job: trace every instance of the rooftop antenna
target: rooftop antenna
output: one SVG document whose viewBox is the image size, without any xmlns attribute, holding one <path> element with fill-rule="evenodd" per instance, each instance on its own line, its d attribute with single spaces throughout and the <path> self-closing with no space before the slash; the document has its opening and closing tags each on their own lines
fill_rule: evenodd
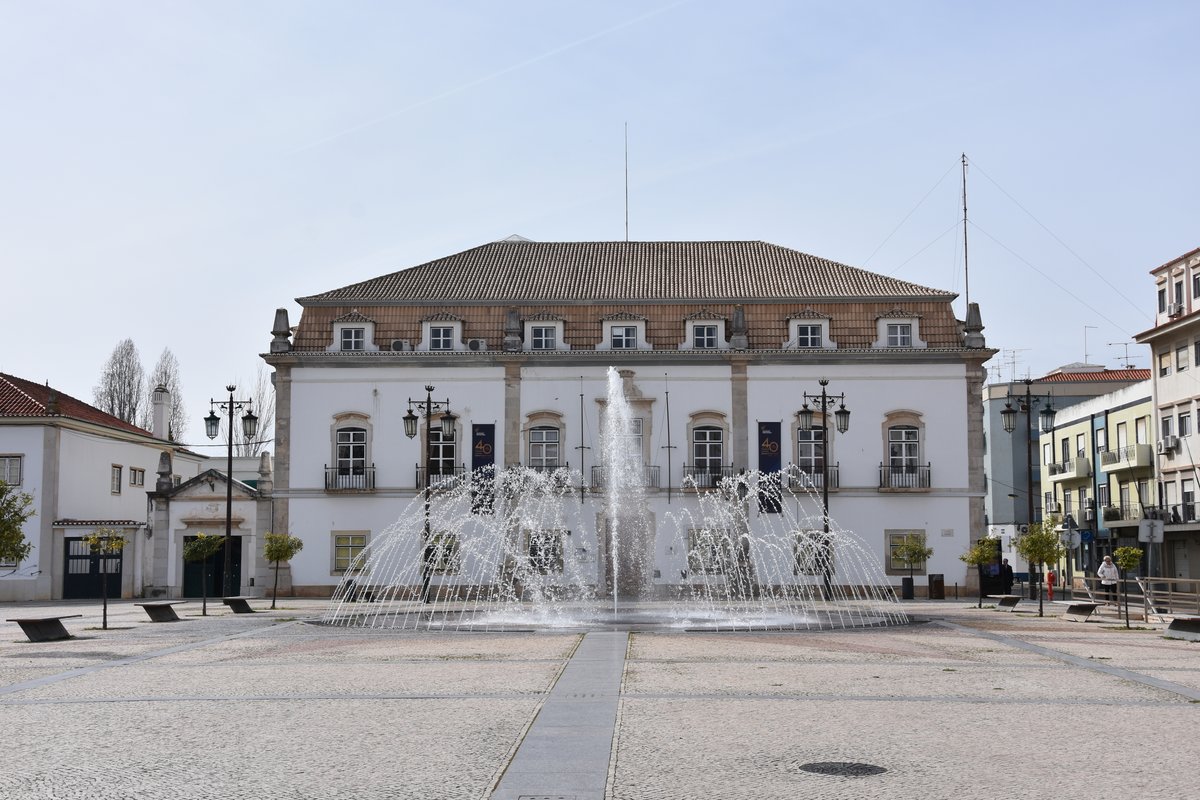
<svg viewBox="0 0 1200 800">
<path fill-rule="evenodd" d="M 1134 344 L 1135 343 L 1126 341 L 1124 342 L 1111 342 L 1106 344 L 1109 346 L 1122 346 L 1124 349 L 1124 357 L 1120 361 L 1125 369 L 1136 369 L 1135 365 L 1130 360 L 1128 352 L 1128 348 L 1130 344 Z"/>
<path fill-rule="evenodd" d="M 969 274 L 967 230 L 968 226 L 967 203 L 967 193 L 966 182 L 968 161 L 964 151 L 961 156 L 962 168 L 962 188 L 963 210 L 963 234 L 964 256 L 964 292 L 967 309 L 970 309 L 969 290 Z"/>
<path fill-rule="evenodd" d="M 1083 325 L 1084 349 L 1084 358 L 1083 360 L 1085 365 L 1089 363 L 1089 355 L 1087 345 L 1087 329 L 1098 329 L 1098 326 L 1087 325 Z"/>
<path fill-rule="evenodd" d="M 628 178 L 629 174 L 628 165 L 628 124 L 626 120 L 624 124 L 624 167 L 625 189 L 625 241 L 629 242 L 629 182 Z"/>
<path fill-rule="evenodd" d="M 1016 365 L 1018 360 L 1017 353 L 1026 351 L 1029 348 L 1013 348 L 1002 351 L 1002 355 L 1006 353 L 1010 375 L 1010 382 L 1014 382 L 1017 380 L 1016 373 Z"/>
</svg>

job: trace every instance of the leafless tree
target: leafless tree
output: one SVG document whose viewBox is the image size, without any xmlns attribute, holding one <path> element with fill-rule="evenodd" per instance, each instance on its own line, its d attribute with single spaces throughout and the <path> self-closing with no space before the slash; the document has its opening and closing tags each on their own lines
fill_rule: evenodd
<svg viewBox="0 0 1200 800">
<path fill-rule="evenodd" d="M 188 419 L 182 397 L 179 362 L 168 347 L 164 349 L 146 385 L 148 399 L 142 413 L 141 427 L 151 430 L 153 422 L 153 412 L 152 401 L 154 390 L 159 386 L 165 387 L 170 392 L 172 405 L 168 425 L 168 439 L 175 442 L 186 441 Z"/>
<path fill-rule="evenodd" d="M 103 370 L 100 382 L 93 390 L 95 404 L 99 409 L 132 424 L 137 424 L 141 405 L 144 397 L 144 372 L 137 349 L 132 340 L 128 338 L 119 343 L 114 349 Z"/>
<path fill-rule="evenodd" d="M 259 365 L 253 387 L 246 393 L 238 392 L 239 397 L 248 397 L 251 401 L 251 408 L 258 419 L 257 431 L 254 439 L 247 439 L 243 433 L 240 416 L 235 419 L 234 451 L 236 456 L 258 456 L 272 439 L 274 434 L 275 394 L 271 379 L 264 366 Z M 228 417 L 223 416 L 221 422 L 221 432 L 217 441 L 226 442 Z"/>
</svg>

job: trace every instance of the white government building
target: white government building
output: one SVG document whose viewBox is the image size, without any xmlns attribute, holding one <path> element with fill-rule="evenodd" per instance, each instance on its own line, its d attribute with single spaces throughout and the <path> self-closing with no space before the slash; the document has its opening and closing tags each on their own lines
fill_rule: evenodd
<svg viewBox="0 0 1200 800">
<path fill-rule="evenodd" d="M 482 466 L 568 467 L 586 527 L 580 535 L 604 551 L 605 477 L 599 446 L 610 365 L 620 371 L 645 461 L 645 495 L 651 521 L 694 507 L 722 478 L 753 470 L 811 476 L 819 486 L 827 467 L 831 515 L 839 527 L 853 531 L 896 586 L 908 572 L 890 550 L 905 534 L 922 534 L 935 552 L 916 574 L 942 574 L 947 585 L 974 583 L 959 555 L 985 530 L 982 407 L 984 364 L 995 352 L 985 346 L 978 309 L 973 303 L 964 322 L 955 317 L 952 292 L 928 288 L 764 242 L 537 242 L 511 237 L 378 278 L 301 298 L 302 317 L 293 329 L 284 309 L 277 311 L 267 363 L 275 369 L 276 409 L 273 529 L 302 537 L 306 546 L 290 563 L 290 582 L 296 595 L 326 596 L 338 585 L 355 555 L 399 518 L 424 488 L 426 460 L 434 482 Z M 820 394 L 822 378 L 853 414 L 844 434 L 830 421 L 827 441 L 797 424 L 805 394 Z M 431 396 L 452 411 L 453 435 L 405 436 L 404 417 Z M 654 543 L 654 583 L 664 588 L 688 580 L 686 557 Z M 785 492 L 782 499 L 806 515 L 819 515 L 819 495 Z M 755 508 L 751 526 L 771 514 Z M 601 558 L 595 581 L 606 579 Z"/>
</svg>

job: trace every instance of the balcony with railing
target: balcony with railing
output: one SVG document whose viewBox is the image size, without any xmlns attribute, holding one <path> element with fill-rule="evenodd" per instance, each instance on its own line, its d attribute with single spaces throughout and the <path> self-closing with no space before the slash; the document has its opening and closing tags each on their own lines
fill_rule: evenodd
<svg viewBox="0 0 1200 800">
<path fill-rule="evenodd" d="M 1080 480 L 1090 477 L 1091 473 L 1090 459 L 1084 456 L 1078 456 L 1072 459 L 1048 464 L 1047 470 L 1050 481 L 1054 482 Z"/>
<path fill-rule="evenodd" d="M 879 473 L 879 489 L 884 490 L 920 490 L 929 489 L 931 485 L 931 464 L 921 465 L 896 465 L 880 464 Z"/>
<path fill-rule="evenodd" d="M 1134 444 L 1099 453 L 1101 472 L 1108 473 L 1137 469 L 1153 470 L 1155 455 L 1151 444 Z"/>
<path fill-rule="evenodd" d="M 591 487 L 593 491 L 604 491 L 610 483 L 609 468 L 601 465 L 594 465 L 591 469 Z M 647 488 L 659 488 L 660 474 L 660 467 L 656 465 L 643 465 L 639 478 L 641 486 Z"/>
<path fill-rule="evenodd" d="M 461 483 L 467 473 L 463 466 L 445 466 L 439 465 L 429 468 L 428 485 L 431 489 L 436 489 L 450 488 Z M 426 485 L 426 467 L 416 466 L 416 485 L 418 489 L 423 489 Z"/>
<path fill-rule="evenodd" d="M 375 466 L 340 466 L 330 467 L 325 465 L 325 491 L 370 492 L 375 490 Z"/>
<path fill-rule="evenodd" d="M 1163 519 L 1167 525 L 1194 525 L 1200 522 L 1200 508 L 1196 502 L 1189 503 L 1175 504 L 1163 507 L 1164 514 Z"/>
<path fill-rule="evenodd" d="M 840 488 L 840 464 L 828 465 L 823 472 L 819 466 L 789 464 L 785 469 L 782 477 L 783 485 L 794 491 L 822 490 L 826 476 L 828 476 L 828 487 L 831 491 Z"/>
<path fill-rule="evenodd" d="M 1102 518 L 1106 527 L 1111 528 L 1129 526 L 1135 526 L 1143 519 L 1156 517 L 1159 511 L 1157 506 L 1147 505 L 1137 502 L 1129 502 L 1117 505 L 1107 505 L 1102 508 Z"/>
<path fill-rule="evenodd" d="M 735 477 L 736 469 L 731 466 L 698 466 L 685 464 L 683 471 L 683 485 L 687 488 L 692 488 L 700 490 L 708 490 L 719 488 L 721 480 Z"/>
</svg>

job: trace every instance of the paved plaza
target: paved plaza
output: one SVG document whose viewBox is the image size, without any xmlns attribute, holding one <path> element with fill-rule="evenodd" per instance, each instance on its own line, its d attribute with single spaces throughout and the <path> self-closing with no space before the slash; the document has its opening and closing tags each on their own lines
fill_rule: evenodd
<svg viewBox="0 0 1200 800">
<path fill-rule="evenodd" d="M 69 613 L 70 640 L 31 644 L 12 622 L 0 629 L 0 721 L 6 762 L 0 773 L 0 798 L 413 798 L 575 798 L 723 798 L 993 798 L 1104 795 L 1174 798 L 1196 796 L 1195 746 L 1200 734 L 1200 644 L 1164 638 L 1161 624 L 1125 631 L 1112 615 L 1080 623 L 1036 615 L 1036 604 L 1025 600 L 1013 614 L 978 608 L 968 599 L 904 603 L 915 624 L 887 629 L 799 633 L 577 632 L 419 633 L 331 628 L 310 624 L 325 608 L 323 602 L 281 598 L 279 610 L 233 615 L 218 602 L 201 618 L 199 601 L 179 606 L 180 622 L 154 623 L 129 600 L 109 605 L 109 630 L 100 630 L 100 603 L 6 604 L 3 618 Z"/>
</svg>

